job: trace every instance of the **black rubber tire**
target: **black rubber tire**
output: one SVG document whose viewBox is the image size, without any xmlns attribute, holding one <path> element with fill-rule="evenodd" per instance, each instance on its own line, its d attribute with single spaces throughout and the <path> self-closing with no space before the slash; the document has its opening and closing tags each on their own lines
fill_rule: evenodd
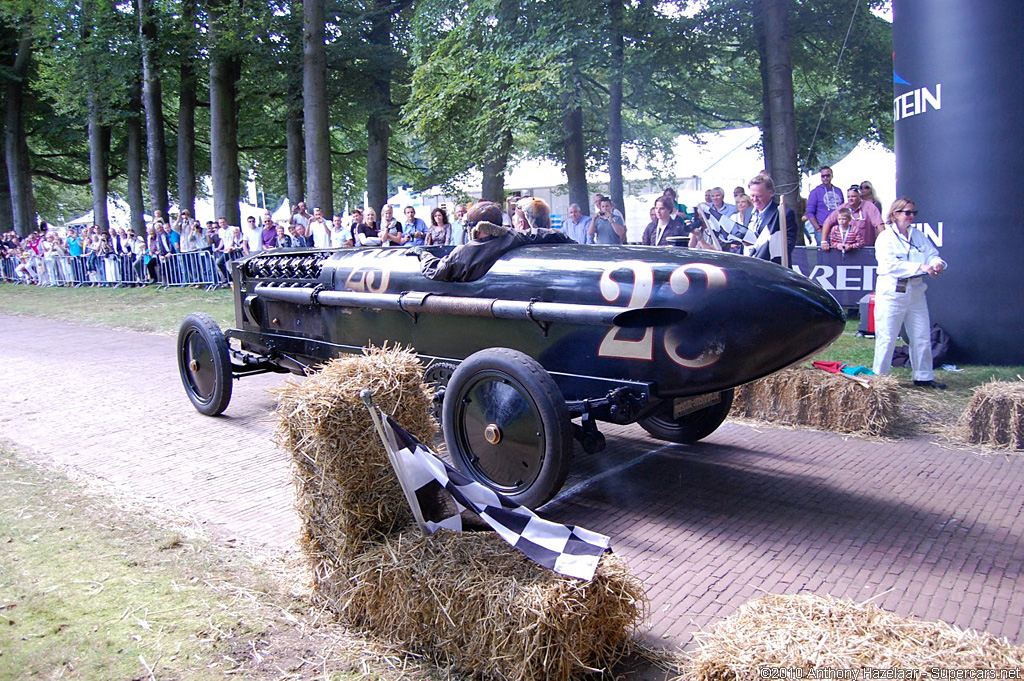
<svg viewBox="0 0 1024 681">
<path fill-rule="evenodd" d="M 535 508 L 550 500 L 561 488 L 568 474 L 573 452 L 572 426 L 565 401 L 556 383 L 539 363 L 521 352 L 506 348 L 494 348 L 474 353 L 458 366 L 448 383 L 443 405 L 442 426 L 448 450 L 456 467 L 470 477 L 526 507 Z M 498 428 L 500 439 L 495 443 L 486 438 L 486 428 L 492 424 Z"/>
<path fill-rule="evenodd" d="M 177 348 L 179 371 L 185 391 L 195 408 L 201 413 L 210 416 L 219 415 L 228 407 L 232 393 L 232 372 L 228 345 L 223 333 L 213 318 L 204 313 L 191 313 L 183 321 L 179 330 Z"/>
<path fill-rule="evenodd" d="M 676 443 L 688 444 L 699 441 L 714 432 L 727 418 L 733 401 L 734 391 L 730 389 L 723 392 L 720 402 L 686 415 L 678 419 L 673 419 L 671 414 L 673 407 L 673 400 L 668 400 L 653 414 L 639 421 L 639 425 L 655 438 Z"/>
</svg>

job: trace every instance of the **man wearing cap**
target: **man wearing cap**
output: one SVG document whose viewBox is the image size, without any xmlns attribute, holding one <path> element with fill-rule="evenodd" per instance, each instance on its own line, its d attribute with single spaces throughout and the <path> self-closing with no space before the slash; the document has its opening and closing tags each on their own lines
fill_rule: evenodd
<svg viewBox="0 0 1024 681">
<path fill-rule="evenodd" d="M 427 278 L 439 281 L 462 282 L 474 281 L 484 276 L 498 259 L 510 251 L 526 245 L 572 243 L 572 239 L 559 230 L 535 227 L 525 230 L 514 230 L 501 224 L 503 210 L 498 204 L 491 202 L 481 202 L 472 207 L 466 215 L 466 225 L 473 237 L 467 244 L 457 247 L 441 259 L 426 250 L 417 248 L 409 252 L 418 256 L 420 260 L 421 273 Z M 550 214 L 546 204 L 541 200 L 530 197 L 530 212 L 538 222 L 542 222 L 545 214 Z"/>
</svg>

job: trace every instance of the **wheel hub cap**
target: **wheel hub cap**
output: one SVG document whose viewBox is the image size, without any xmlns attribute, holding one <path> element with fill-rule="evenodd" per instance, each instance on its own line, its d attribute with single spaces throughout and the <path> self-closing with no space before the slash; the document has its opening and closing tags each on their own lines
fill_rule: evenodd
<svg viewBox="0 0 1024 681">
<path fill-rule="evenodd" d="M 497 424 L 491 423 L 484 429 L 484 436 L 489 444 L 496 445 L 502 440 L 502 433 Z"/>
</svg>

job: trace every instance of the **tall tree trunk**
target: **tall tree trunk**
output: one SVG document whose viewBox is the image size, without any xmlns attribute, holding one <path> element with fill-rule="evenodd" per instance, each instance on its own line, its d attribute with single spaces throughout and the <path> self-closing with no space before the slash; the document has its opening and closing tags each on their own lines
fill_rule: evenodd
<svg viewBox="0 0 1024 681">
<path fill-rule="evenodd" d="M 154 212 L 160 210 L 166 220 L 168 216 L 168 190 L 166 150 L 162 106 L 162 88 L 157 61 L 157 26 L 153 8 L 152 0 L 137 0 L 137 10 L 139 17 L 139 32 L 142 49 L 143 84 L 143 99 L 146 123 L 147 163 L 151 207 Z"/>
<path fill-rule="evenodd" d="M 126 169 L 131 228 L 136 233 L 142 235 L 146 234 L 145 213 L 145 206 L 142 181 L 143 169 L 143 138 L 142 83 L 136 80 L 130 85 L 129 110 L 126 120 Z"/>
<path fill-rule="evenodd" d="M 292 102 L 289 107 L 286 122 L 286 176 L 288 198 L 290 205 L 294 206 L 304 198 L 304 156 L 305 152 L 303 126 L 302 95 L 301 90 L 297 85 L 293 87 L 297 92 L 297 102 Z"/>
<path fill-rule="evenodd" d="M 393 113 L 393 105 L 391 99 L 391 68 L 385 67 L 378 70 L 373 79 L 371 97 L 373 101 L 367 123 L 368 154 L 367 159 L 367 193 L 370 206 L 379 210 L 388 199 L 388 152 L 391 133 L 390 120 Z M 391 48 L 391 13 L 390 0 L 375 0 L 375 13 L 372 20 L 369 41 L 382 54 L 387 54 Z"/>
<path fill-rule="evenodd" d="M 110 226 L 107 205 L 109 186 L 109 130 L 102 124 L 97 82 L 99 77 L 92 68 L 88 68 L 85 75 L 86 85 L 87 136 L 89 154 L 90 182 L 93 214 L 93 223 L 106 233 Z M 95 3 L 85 0 L 82 5 L 80 37 L 83 48 L 92 52 L 96 47 L 90 45 L 93 29 L 97 22 Z"/>
<path fill-rule="evenodd" d="M 622 166 L 622 89 L 624 52 L 623 29 L 623 11 L 622 0 L 609 0 L 609 12 L 611 40 L 608 124 L 608 146 L 609 192 L 613 205 L 624 211 L 624 198 Z"/>
<path fill-rule="evenodd" d="M 764 5 L 763 0 L 754 0 L 752 8 L 753 12 L 753 25 L 758 54 L 759 73 L 762 86 L 762 105 L 761 114 L 762 150 L 764 158 L 764 169 L 772 169 L 772 141 L 771 108 L 769 98 L 769 90 L 767 44 Z"/>
<path fill-rule="evenodd" d="M 88 140 L 90 163 L 90 173 L 93 213 L 93 223 L 99 227 L 105 234 L 110 225 L 108 217 L 107 204 L 109 185 L 109 175 L 108 156 L 110 133 L 109 127 L 103 126 L 99 114 L 99 107 L 94 94 L 90 92 L 87 97 L 88 119 Z"/>
<path fill-rule="evenodd" d="M 23 237 L 37 228 L 35 202 L 32 181 L 31 167 L 27 143 L 24 132 L 23 107 L 24 90 L 32 54 L 32 37 L 26 28 L 19 40 L 13 63 L 10 69 L 6 91 L 5 112 L 4 146 L 11 199 L 13 222 L 17 233 Z"/>
<path fill-rule="evenodd" d="M 181 23 L 187 25 L 187 41 L 181 51 L 177 151 L 177 187 L 179 210 L 188 210 L 194 218 L 195 212 L 196 179 L 195 174 L 195 122 L 197 77 L 192 53 L 195 47 L 192 36 L 195 25 L 196 6 L 194 0 L 181 0 Z"/>
<path fill-rule="evenodd" d="M 302 0 L 289 0 L 290 21 L 286 23 L 284 28 L 288 45 L 287 58 L 287 79 L 285 131 L 286 137 L 286 180 L 288 201 L 292 207 L 305 199 L 305 145 L 303 121 L 304 116 L 303 85 L 303 13 Z"/>
<path fill-rule="evenodd" d="M 211 169 L 214 199 L 215 218 L 225 217 L 230 225 L 240 225 L 239 197 L 240 193 L 240 173 L 238 163 L 237 118 L 236 96 L 237 84 L 240 74 L 239 60 L 222 52 L 214 51 L 211 57 L 210 71 Z"/>
<path fill-rule="evenodd" d="M 481 166 L 482 174 L 481 199 L 496 202 L 505 210 L 505 200 L 504 177 L 513 143 L 513 135 L 510 128 L 503 128 L 498 123 L 484 136 L 490 145 L 490 153 Z M 498 0 L 497 23 L 492 29 L 495 35 L 501 35 L 504 40 L 515 39 L 519 9 L 519 0 Z M 500 91 L 505 92 L 511 85 L 507 85 Z M 503 98 L 499 97 L 499 110 Z"/>
<path fill-rule="evenodd" d="M 330 148 L 330 137 L 327 92 L 325 42 L 325 0 L 303 0 L 304 29 L 303 34 L 303 82 L 305 142 L 308 199 L 312 206 L 321 208 L 326 216 L 333 215 L 333 193 Z"/>
<path fill-rule="evenodd" d="M 0 152 L 0 233 L 6 233 L 15 229 L 14 223 L 12 205 L 11 201 L 12 199 L 6 163 L 6 155 Z M 0 120 L 0 125 L 4 122 Z"/>
<path fill-rule="evenodd" d="M 767 51 L 768 96 L 771 119 L 771 158 L 772 164 L 769 168 L 776 186 L 776 191 L 787 196 L 788 205 L 795 209 L 799 198 L 799 176 L 797 168 L 797 153 L 794 96 L 788 15 L 788 0 L 762 0 L 765 4 L 764 8 Z"/>
<path fill-rule="evenodd" d="M 586 215 L 590 214 L 587 185 L 583 124 L 583 111 L 577 99 L 567 96 L 566 99 L 570 102 L 563 116 L 563 121 L 565 164 L 565 170 L 568 180 L 569 198 L 570 204 L 574 203 L 579 205 L 582 213 Z"/>
<path fill-rule="evenodd" d="M 513 142 L 513 138 L 511 130 L 507 130 L 499 136 L 499 144 L 493 157 L 484 162 L 482 169 L 483 176 L 482 180 L 481 195 L 483 200 L 493 201 L 501 205 L 504 211 L 504 176 Z"/>
</svg>

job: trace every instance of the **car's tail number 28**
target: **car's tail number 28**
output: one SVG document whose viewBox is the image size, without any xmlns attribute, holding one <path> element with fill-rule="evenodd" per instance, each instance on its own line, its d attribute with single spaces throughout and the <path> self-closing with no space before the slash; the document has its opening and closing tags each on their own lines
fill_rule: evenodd
<svg viewBox="0 0 1024 681">
<path fill-rule="evenodd" d="M 607 302 L 614 303 L 622 296 L 622 286 L 611 277 L 613 273 L 628 269 L 633 275 L 633 286 L 626 305 L 627 310 L 646 307 L 652 298 L 654 286 L 654 270 L 650 264 L 639 260 L 628 260 L 609 265 L 602 274 L 600 280 L 600 293 Z M 623 328 L 611 327 L 598 348 L 598 356 L 643 360 L 653 360 L 654 346 L 654 327 L 647 327 L 640 339 L 621 338 Z M 690 263 L 674 269 L 669 278 L 669 285 L 674 294 L 681 295 L 688 291 L 691 285 L 690 272 L 701 272 L 706 279 L 708 290 L 724 287 L 728 278 L 722 268 L 704 263 Z M 665 352 L 674 363 L 687 368 L 700 368 L 716 362 L 721 352 L 705 351 L 693 358 L 687 358 L 680 355 L 677 350 L 679 338 L 672 328 L 664 336 Z"/>
</svg>

